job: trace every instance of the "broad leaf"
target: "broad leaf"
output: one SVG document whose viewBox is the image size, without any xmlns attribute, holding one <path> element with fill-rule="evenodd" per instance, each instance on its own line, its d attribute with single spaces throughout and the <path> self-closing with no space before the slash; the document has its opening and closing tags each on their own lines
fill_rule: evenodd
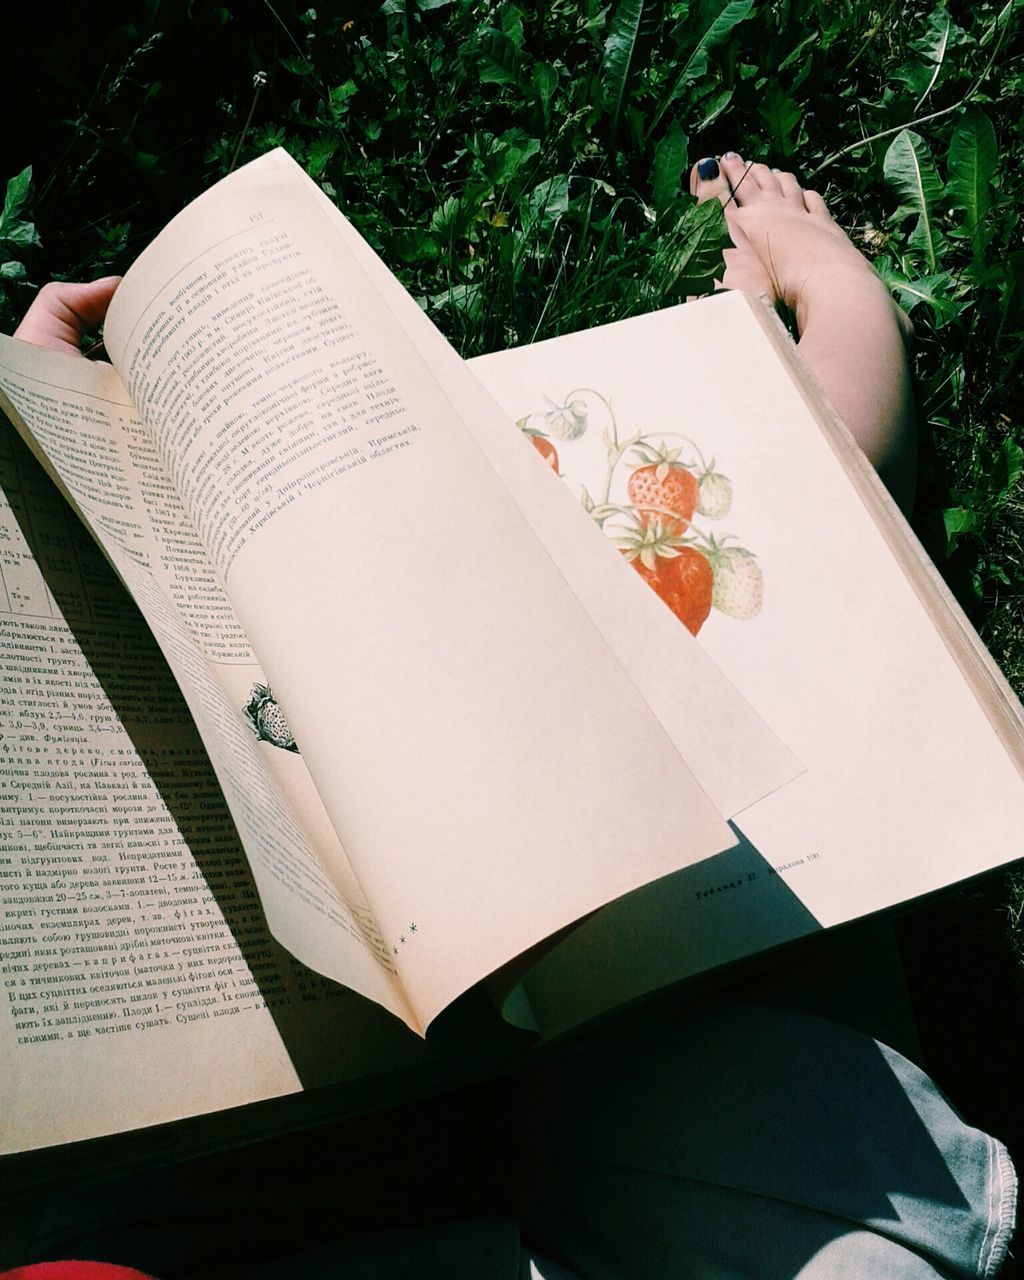
<svg viewBox="0 0 1024 1280">
<path fill-rule="evenodd" d="M 558 83 L 558 71 L 552 64 L 543 62 L 539 62 L 534 65 L 532 76 L 532 83 L 541 107 L 542 112 L 545 122 L 549 119 L 551 100 Z"/>
<path fill-rule="evenodd" d="M 947 541 L 947 555 L 951 555 L 955 549 L 960 536 L 974 531 L 977 525 L 975 514 L 971 509 L 962 507 L 948 508 L 943 511 L 943 520 Z"/>
<path fill-rule="evenodd" d="M 918 220 L 910 239 L 910 244 L 923 249 L 927 263 L 933 272 L 937 269 L 939 251 L 942 245 L 941 233 L 937 224 L 937 207 L 942 195 L 942 183 L 923 139 L 913 131 L 903 130 L 895 138 L 886 153 L 883 163 L 883 172 L 886 180 L 900 200 L 900 206 L 895 215 L 898 219 L 916 213 Z"/>
<path fill-rule="evenodd" d="M 725 88 L 714 92 L 702 105 L 703 115 L 697 127 L 696 132 L 703 132 L 716 120 L 729 105 L 732 100 L 734 91 L 732 88 Z"/>
<path fill-rule="evenodd" d="M 654 132 L 664 115 L 688 83 L 700 79 L 707 70 L 709 53 L 727 39 L 737 25 L 748 17 L 753 10 L 754 0 L 707 0 L 697 14 L 697 29 L 694 34 L 688 22 L 682 25 L 677 33 L 680 55 L 684 60 L 650 122 L 649 133 Z"/>
<path fill-rule="evenodd" d="M 548 226 L 566 213 L 568 206 L 568 195 L 569 177 L 564 173 L 545 180 L 539 184 L 527 195 L 523 212 L 524 225 L 528 225 L 537 220 L 541 226 Z"/>
<path fill-rule="evenodd" d="M 481 315 L 484 300 L 483 285 L 478 283 L 460 284 L 454 285 L 447 290 L 430 297 L 428 309 L 438 311 L 449 310 L 461 315 L 467 320 L 474 322 L 478 321 Z"/>
<path fill-rule="evenodd" d="M 936 329 L 945 323 L 959 314 L 962 305 L 954 295 L 954 283 L 948 271 L 910 278 L 893 266 L 889 258 L 875 259 L 874 266 L 876 271 L 895 294 L 900 305 L 910 314 L 918 304 L 924 303 L 932 308 Z"/>
<path fill-rule="evenodd" d="M 952 21 L 944 6 L 940 6 L 929 17 L 925 37 L 914 45 L 932 65 L 932 70 L 922 91 L 915 104 L 914 111 L 918 110 L 934 86 L 941 71 L 949 46 Z"/>
<path fill-rule="evenodd" d="M 677 121 L 673 120 L 655 149 L 652 176 L 653 201 L 655 210 L 659 215 L 672 204 L 680 189 L 681 179 L 687 163 L 687 139 Z"/>
<path fill-rule="evenodd" d="M 473 135 L 468 141 L 468 149 L 476 158 L 484 175 L 494 187 L 499 187 L 509 182 L 519 171 L 540 149 L 540 141 L 518 128 L 512 128 L 503 133 L 499 139 L 483 131 Z"/>
<path fill-rule="evenodd" d="M 723 210 L 719 200 L 710 200 L 700 204 L 691 205 L 672 234 L 660 240 L 650 276 L 661 297 L 687 295 L 706 291 L 723 265 L 723 249 L 729 243 Z"/>
<path fill-rule="evenodd" d="M 602 74 L 606 97 L 611 113 L 610 130 L 613 139 L 616 134 L 631 82 L 634 77 L 645 27 L 650 27 L 652 4 L 647 0 L 619 0 L 605 41 Z"/>
<path fill-rule="evenodd" d="M 41 242 L 33 223 L 22 217 L 22 211 L 29 198 L 31 186 L 32 169 L 30 165 L 8 182 L 3 210 L 0 214 L 0 242 L 6 242 L 20 247 L 39 246 Z"/>
<path fill-rule="evenodd" d="M 974 245 L 976 263 L 980 265 L 985 245 L 991 233 L 986 219 L 992 204 L 991 183 L 996 174 L 998 160 L 996 136 L 992 122 L 980 108 L 971 106 L 955 124 L 949 147 L 947 193 L 951 208 L 963 210 L 965 227 Z"/>
<path fill-rule="evenodd" d="M 444 200 L 442 204 L 435 209 L 430 220 L 430 228 L 443 242 L 453 240 L 458 233 L 461 219 L 460 202 L 456 197 L 452 196 Z"/>
<path fill-rule="evenodd" d="M 997 486 L 996 502 L 1002 505 L 1016 486 L 1024 467 L 1024 451 L 1011 437 L 1005 437 L 1003 442 L 1001 451 L 996 463 L 995 475 Z"/>
<path fill-rule="evenodd" d="M 514 72 L 487 55 L 483 55 L 480 60 L 479 80 L 483 83 L 514 85 L 517 81 L 517 76 Z"/>
<path fill-rule="evenodd" d="M 793 155 L 795 148 L 794 132 L 802 119 L 802 109 L 785 91 L 777 82 L 772 81 L 768 85 L 757 111 L 767 127 L 771 144 L 772 153 L 776 156 L 788 158 Z"/>
</svg>

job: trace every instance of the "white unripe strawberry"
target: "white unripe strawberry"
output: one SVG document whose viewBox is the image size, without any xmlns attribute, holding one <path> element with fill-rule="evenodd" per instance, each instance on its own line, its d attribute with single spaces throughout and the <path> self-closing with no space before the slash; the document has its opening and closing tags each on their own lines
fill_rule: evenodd
<svg viewBox="0 0 1024 1280">
<path fill-rule="evenodd" d="M 699 514 L 711 519 L 718 519 L 727 515 L 731 507 L 733 493 L 731 481 L 723 474 L 707 470 L 699 479 L 698 501 L 697 510 Z"/>
<path fill-rule="evenodd" d="M 581 437 L 587 429 L 587 406 L 583 401 L 575 400 L 569 404 L 555 409 L 545 415 L 548 434 L 561 441 L 573 441 Z"/>
<path fill-rule="evenodd" d="M 763 600 L 763 574 L 752 553 L 738 547 L 720 547 L 711 557 L 714 576 L 712 599 L 713 606 L 727 615 L 739 619 L 748 619 L 756 615 L 761 609 Z"/>
</svg>

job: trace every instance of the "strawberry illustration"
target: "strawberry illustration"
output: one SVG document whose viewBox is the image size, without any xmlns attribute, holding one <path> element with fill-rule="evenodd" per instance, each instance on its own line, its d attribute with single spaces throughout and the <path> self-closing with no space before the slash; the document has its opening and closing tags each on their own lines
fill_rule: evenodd
<svg viewBox="0 0 1024 1280">
<path fill-rule="evenodd" d="M 698 513 L 710 519 L 718 519 L 724 517 L 730 511 L 732 500 L 732 484 L 728 477 L 714 470 L 714 461 L 708 466 L 698 479 L 699 495 L 697 507 Z"/>
<path fill-rule="evenodd" d="M 634 447 L 634 460 L 640 464 L 631 473 L 627 482 L 627 492 L 643 523 L 649 525 L 659 520 L 663 522 L 666 532 L 677 534 L 685 533 L 700 500 L 698 479 L 689 468 L 678 461 L 682 448 L 667 449 L 664 442 L 657 449 L 644 441 Z"/>
<path fill-rule="evenodd" d="M 714 580 L 712 602 L 715 608 L 729 616 L 739 619 L 750 619 L 760 612 L 763 601 L 763 573 L 753 554 L 744 548 L 736 546 L 726 546 L 709 537 L 709 558 L 713 571 Z"/>
<path fill-rule="evenodd" d="M 695 546 L 685 541 L 674 532 L 675 521 L 658 520 L 637 530 L 630 530 L 614 539 L 623 554 L 640 575 L 685 625 L 695 637 L 711 611 L 714 575 L 708 557 Z"/>
<path fill-rule="evenodd" d="M 530 438 L 531 442 L 540 455 L 557 474 L 559 473 L 559 460 L 556 448 L 549 438 L 541 431 L 528 425 L 531 417 L 541 415 L 527 415 L 518 419 L 516 424 L 523 433 Z"/>
<path fill-rule="evenodd" d="M 574 400 L 564 406 L 557 406 L 544 415 L 549 433 L 557 439 L 565 441 L 573 441 L 581 437 L 587 429 L 587 404 L 581 400 Z"/>
<path fill-rule="evenodd" d="M 557 451 L 553 443 L 546 437 L 541 434 L 529 432 L 531 442 L 544 461 L 558 474 L 559 470 L 559 460 Z"/>
<path fill-rule="evenodd" d="M 291 732 L 279 705 L 273 696 L 270 687 L 256 682 L 252 687 L 249 703 L 242 710 L 249 720 L 258 739 L 285 750 L 298 753 L 299 749 Z"/>
</svg>

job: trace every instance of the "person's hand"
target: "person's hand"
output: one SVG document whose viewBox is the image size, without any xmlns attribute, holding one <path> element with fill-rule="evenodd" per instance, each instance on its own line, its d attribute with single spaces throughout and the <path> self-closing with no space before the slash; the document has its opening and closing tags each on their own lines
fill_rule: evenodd
<svg viewBox="0 0 1024 1280">
<path fill-rule="evenodd" d="M 80 355 L 82 337 L 102 323 L 113 295 L 120 281 L 119 276 L 110 276 L 88 283 L 51 282 L 40 290 L 14 335 L 24 341 L 70 354 Z"/>
</svg>

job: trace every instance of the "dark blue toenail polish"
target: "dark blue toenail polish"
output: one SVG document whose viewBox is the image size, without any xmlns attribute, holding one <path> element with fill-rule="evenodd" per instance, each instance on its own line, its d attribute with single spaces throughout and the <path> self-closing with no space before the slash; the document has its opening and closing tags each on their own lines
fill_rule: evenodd
<svg viewBox="0 0 1024 1280">
<path fill-rule="evenodd" d="M 713 158 L 705 158 L 698 162 L 697 167 L 697 172 L 700 179 L 706 181 L 719 177 L 719 166 L 717 160 Z"/>
</svg>

